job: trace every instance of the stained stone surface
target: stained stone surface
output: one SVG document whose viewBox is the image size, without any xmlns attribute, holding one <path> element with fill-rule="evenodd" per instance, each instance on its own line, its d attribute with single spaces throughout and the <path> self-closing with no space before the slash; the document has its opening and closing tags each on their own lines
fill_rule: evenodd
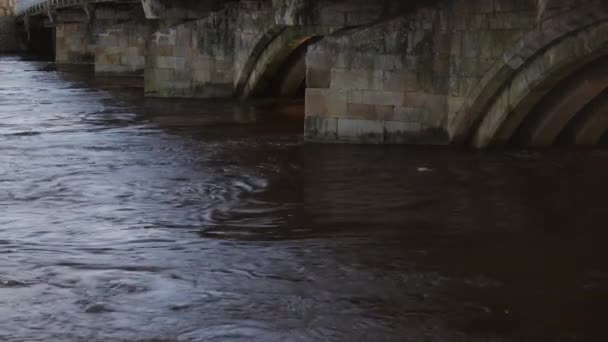
<svg viewBox="0 0 608 342">
<path fill-rule="evenodd" d="M 13 17 L 14 0 L 0 0 L 0 52 L 12 52 L 17 50 L 16 34 L 15 27 L 15 21 Z"/>
</svg>

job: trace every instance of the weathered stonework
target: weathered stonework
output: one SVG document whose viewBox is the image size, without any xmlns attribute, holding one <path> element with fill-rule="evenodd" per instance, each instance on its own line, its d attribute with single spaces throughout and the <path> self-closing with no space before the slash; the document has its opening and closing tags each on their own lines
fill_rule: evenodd
<svg viewBox="0 0 608 342">
<path fill-rule="evenodd" d="M 14 0 L 0 0 L 0 52 L 12 52 L 18 49 L 16 38 L 16 26 L 15 19 L 13 16 Z"/>
<path fill-rule="evenodd" d="M 608 21 L 580 31 L 561 40 L 522 66 L 519 72 L 510 80 L 504 84 L 504 88 L 497 95 L 477 129 L 473 138 L 473 144 L 477 147 L 484 148 L 507 141 L 522 121 L 535 107 L 552 87 L 565 77 L 578 69 L 582 65 L 590 63 L 599 57 L 608 55 Z M 578 98 L 588 103 L 588 98 L 579 94 Z M 560 113 L 560 115 L 568 115 L 572 113 Z"/>
<path fill-rule="evenodd" d="M 282 29 L 275 24 L 275 13 L 270 1 L 247 1 L 226 8 L 194 23 L 188 23 L 161 30 L 153 34 L 148 46 L 146 69 L 146 94 L 150 96 L 173 97 L 231 97 L 237 94 L 248 79 L 258 55 L 264 51 L 267 45 Z"/>
<path fill-rule="evenodd" d="M 608 55 L 601 27 L 608 19 L 608 3 L 604 0 L 494 0 L 490 1 L 464 0 L 405 1 L 401 0 L 251 0 L 247 1 L 191 0 L 148 0 L 141 2 L 98 5 L 93 15 L 78 9 L 59 11 L 47 19 L 38 14 L 37 21 L 47 25 L 56 18 L 57 63 L 89 63 L 94 59 L 97 72 L 109 74 L 137 74 L 144 70 L 146 96 L 164 97 L 236 97 L 279 96 L 298 93 L 306 86 L 305 140 L 329 142 L 435 144 L 463 142 L 483 147 L 511 139 L 546 95 L 566 76 L 596 58 Z M 563 108 L 581 112 L 603 89 L 604 76 L 600 74 L 591 92 L 584 77 L 571 87 L 567 105 L 558 101 L 547 112 L 561 120 L 545 116 L 542 127 L 551 127 L 551 133 L 533 132 L 547 144 L 556 139 L 564 125 L 578 113 L 557 114 Z M 588 36 L 579 36 L 585 29 L 593 33 Z"/>
<path fill-rule="evenodd" d="M 241 1 L 194 23 L 188 23 L 160 30 L 153 35 L 148 47 L 146 67 L 146 94 L 150 96 L 175 97 L 223 97 L 236 95 L 245 98 L 254 95 L 257 87 L 262 88 L 290 54 L 299 46 L 312 37 L 323 36 L 347 26 L 367 24 L 380 19 L 386 7 L 383 1 L 377 3 L 361 0 L 338 3 L 326 0 L 313 2 L 285 0 L 270 1 L 258 0 L 254 1 Z"/>
<path fill-rule="evenodd" d="M 53 15 L 55 34 L 55 55 L 57 64 L 94 64 L 96 73 L 105 74 L 123 75 L 142 74 L 145 64 L 145 53 L 146 43 L 150 36 L 151 24 L 145 20 L 142 8 L 135 5 L 114 7 L 108 6 L 84 7 L 79 6 L 75 8 L 58 11 Z"/>
<path fill-rule="evenodd" d="M 493 1 L 454 0 L 450 1 L 437 1 L 434 5 L 420 8 L 391 20 L 342 32 L 328 37 L 311 47 L 307 55 L 308 87 L 306 97 L 306 139 L 310 141 L 445 144 L 450 143 L 457 135 L 450 127 L 450 121 L 466 120 L 471 103 L 484 96 L 490 101 L 506 80 L 494 84 L 483 81 L 492 73 L 495 67 L 514 57 L 508 56 L 509 50 L 537 32 L 539 37 L 548 37 L 556 30 L 573 27 L 577 22 L 559 25 L 570 12 L 584 7 L 582 3 L 606 6 L 597 1 L 577 1 L 553 0 L 539 12 L 536 1 L 497 0 Z M 537 47 L 532 51 L 544 49 L 543 40 L 539 39 Z M 476 125 L 471 122 L 466 134 Z M 585 20 L 578 19 L 581 28 Z M 594 18 L 587 16 L 588 21 Z"/>
<path fill-rule="evenodd" d="M 146 41 L 149 37 L 151 32 L 150 25 L 143 21 L 141 22 L 131 22 L 111 25 L 105 30 L 98 34 L 95 49 L 95 71 L 97 74 L 118 75 L 134 75 L 143 74 L 145 66 Z"/>
<path fill-rule="evenodd" d="M 14 14 L 15 0 L 0 0 L 0 17 L 13 16 Z"/>
<path fill-rule="evenodd" d="M 418 11 L 415 15 L 403 17 L 363 29 L 355 29 L 328 37 L 310 48 L 307 56 L 308 76 L 308 87 L 306 95 L 306 139 L 310 141 L 326 141 L 334 138 L 339 142 L 388 143 L 447 143 L 447 136 L 438 129 L 446 111 L 450 67 L 449 62 L 450 42 L 445 31 L 446 10 L 442 8 L 431 8 Z M 327 120 L 335 121 L 337 125 L 325 125 Z M 323 128 L 330 128 L 332 132 L 323 132 Z"/>
<path fill-rule="evenodd" d="M 231 97 L 233 93 L 234 65 L 234 35 L 236 22 L 232 7 L 215 13 L 204 19 L 155 32 L 148 45 L 145 73 L 145 91 L 147 96 L 170 97 Z"/>
<path fill-rule="evenodd" d="M 491 113 L 491 107 L 501 106 L 503 96 L 499 94 L 518 73 L 524 72 L 523 67 L 527 64 L 531 64 L 537 56 L 569 36 L 574 35 L 582 29 L 608 20 L 608 3 L 602 1 L 592 0 L 569 1 L 565 0 L 549 0 L 549 7 L 544 7 L 544 11 L 538 13 L 535 26 L 522 34 L 520 39 L 510 45 L 506 45 L 505 50 L 502 55 L 471 89 L 463 99 L 459 110 L 450 112 L 446 126 L 453 142 L 464 142 L 473 135 L 485 135 L 489 132 L 481 126 L 485 116 Z M 508 140 L 510 135 L 517 127 L 506 127 L 500 129 L 502 137 L 496 137 L 502 141 Z M 549 78 L 549 73 L 538 70 L 537 74 L 540 79 Z M 582 66 L 588 61 L 583 60 L 573 61 L 575 65 Z M 502 109 L 511 112 L 515 110 L 505 105 Z M 518 87 L 525 86 L 526 82 L 516 82 Z M 568 76 L 567 70 L 562 70 L 562 77 Z M 521 111 L 517 111 L 518 116 L 526 116 Z M 519 120 L 510 120 L 508 126 Z M 525 100 L 530 103 L 536 102 Z"/>
<path fill-rule="evenodd" d="M 91 25 L 83 23 L 66 23 L 57 25 L 55 31 L 56 36 L 55 57 L 56 63 L 61 64 L 93 64 L 95 60 L 95 34 Z"/>
</svg>

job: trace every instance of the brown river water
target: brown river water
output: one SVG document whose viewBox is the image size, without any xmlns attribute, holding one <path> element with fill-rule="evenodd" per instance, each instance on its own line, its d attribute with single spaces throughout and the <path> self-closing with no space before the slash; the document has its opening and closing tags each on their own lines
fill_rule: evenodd
<svg viewBox="0 0 608 342">
<path fill-rule="evenodd" d="M 54 72 L 46 63 L 0 55 L 0 341 L 606 341 L 608 296 L 608 149 L 531 151 L 517 150 L 482 152 L 444 148 L 322 145 L 302 144 L 301 102 L 247 105 L 216 101 L 175 101 L 143 99 L 140 81 L 124 79 L 95 79 L 89 72 Z"/>
</svg>

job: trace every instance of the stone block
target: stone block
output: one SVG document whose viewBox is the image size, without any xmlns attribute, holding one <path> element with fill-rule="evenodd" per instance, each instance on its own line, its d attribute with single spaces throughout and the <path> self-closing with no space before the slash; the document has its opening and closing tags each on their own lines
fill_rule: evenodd
<svg viewBox="0 0 608 342">
<path fill-rule="evenodd" d="M 156 59 L 157 67 L 160 68 L 165 69 L 169 69 L 184 70 L 186 62 L 185 58 L 180 57 L 176 57 L 158 56 Z"/>
<path fill-rule="evenodd" d="M 198 69 L 205 69 L 212 70 L 214 66 L 215 60 L 213 57 L 202 55 L 197 55 L 192 58 L 191 64 L 193 68 Z"/>
<path fill-rule="evenodd" d="M 17 35 L 16 30 L 16 23 L 14 18 L 9 16 L 4 17 L 0 17 L 0 52 L 13 52 L 18 50 L 18 45 L 16 39 Z"/>
<path fill-rule="evenodd" d="M 374 66 L 376 70 L 385 70 L 396 71 L 405 69 L 405 64 L 403 60 L 403 56 L 395 54 L 383 54 L 375 57 L 375 64 Z"/>
<path fill-rule="evenodd" d="M 306 81 L 308 87 L 317 88 L 329 88 L 331 84 L 331 76 L 330 69 L 322 69 L 314 67 L 308 67 L 306 74 Z"/>
<path fill-rule="evenodd" d="M 354 119 L 371 120 L 378 120 L 377 115 L 375 110 L 375 106 L 368 104 L 352 103 L 348 103 L 347 108 L 348 118 Z"/>
<path fill-rule="evenodd" d="M 394 115 L 392 120 L 396 121 L 407 122 L 421 122 L 426 115 L 426 110 L 423 108 L 397 106 L 394 110 Z"/>
<path fill-rule="evenodd" d="M 329 26 L 344 27 L 346 20 L 345 14 L 341 11 L 334 10 L 328 9 L 323 10 L 325 11 L 319 12 L 320 16 L 319 20 L 321 24 Z"/>
<path fill-rule="evenodd" d="M 100 74 L 122 74 L 127 73 L 131 71 L 127 66 L 121 65 L 99 64 L 95 63 L 95 73 Z"/>
<path fill-rule="evenodd" d="M 103 54 L 112 55 L 116 54 L 117 55 L 123 55 L 126 51 L 127 50 L 119 46 L 112 46 L 110 47 L 97 47 L 96 50 Z"/>
<path fill-rule="evenodd" d="M 128 56 L 127 59 L 127 63 L 126 63 L 130 68 L 132 70 L 142 70 L 145 66 L 146 61 L 145 60 L 145 56 Z"/>
<path fill-rule="evenodd" d="M 377 69 L 376 66 L 378 63 L 377 56 L 378 58 L 377 52 L 368 52 L 364 53 L 360 52 L 354 52 L 356 53 L 343 54 L 346 63 L 345 68 L 349 69 L 362 70 L 372 70 Z"/>
<path fill-rule="evenodd" d="M 383 85 L 382 90 L 391 91 L 404 91 L 408 92 L 415 91 L 419 90 L 418 78 L 416 73 L 412 71 L 408 70 L 395 71 L 385 70 L 383 73 Z"/>
<path fill-rule="evenodd" d="M 325 103 L 328 116 L 335 117 L 346 117 L 349 115 L 347 105 L 347 91 L 340 89 L 326 89 L 325 92 Z"/>
<path fill-rule="evenodd" d="M 319 117 L 326 117 L 328 113 L 326 102 L 325 89 L 307 88 L 305 95 L 305 114 L 308 118 L 310 116 Z"/>
<path fill-rule="evenodd" d="M 398 106 L 402 104 L 404 100 L 404 93 L 397 91 L 385 91 L 363 90 L 348 90 L 348 102 L 355 104 L 380 105 L 394 106 Z"/>
<path fill-rule="evenodd" d="M 336 88 L 352 90 L 382 90 L 383 86 L 383 71 L 367 70 L 337 69 L 335 68 L 331 70 L 331 88 Z"/>
<path fill-rule="evenodd" d="M 336 142 L 338 139 L 338 118 L 332 118 L 312 116 L 306 116 L 305 120 L 304 137 L 305 141 L 318 142 Z"/>
<path fill-rule="evenodd" d="M 98 53 L 100 54 L 96 54 L 96 63 L 108 65 L 118 65 L 122 64 L 121 58 L 121 54 L 107 53 Z"/>
<path fill-rule="evenodd" d="M 176 78 L 176 77 L 175 73 L 173 69 L 169 69 L 157 68 L 153 70 L 153 74 L 155 78 L 158 82 L 163 82 L 172 80 Z"/>
<path fill-rule="evenodd" d="M 211 78 L 214 83 L 229 83 L 233 82 L 234 76 L 234 66 L 233 61 L 229 60 L 215 59 L 213 64 L 214 66 L 211 70 Z"/>
<path fill-rule="evenodd" d="M 137 57 L 142 55 L 140 52 L 140 48 L 136 46 L 131 46 L 127 47 L 126 53 L 128 56 L 132 56 Z"/>
<path fill-rule="evenodd" d="M 100 34 L 98 37 L 97 44 L 98 42 L 98 47 L 112 47 L 117 46 L 119 45 L 117 36 L 106 34 Z"/>
<path fill-rule="evenodd" d="M 447 113 L 447 95 L 441 94 L 432 94 L 420 92 L 416 92 L 414 93 L 406 93 L 404 99 L 404 107 L 417 108 L 424 111 L 426 113 L 426 117 L 422 118 L 424 122 L 431 126 L 441 120 Z"/>
<path fill-rule="evenodd" d="M 68 61 L 68 55 L 67 51 L 56 51 L 55 58 L 56 62 L 61 63 L 69 62 Z"/>
<path fill-rule="evenodd" d="M 376 144 L 383 143 L 384 137 L 384 122 L 379 120 L 364 120 L 358 119 L 338 118 L 337 127 L 338 140 L 343 142 L 356 143 Z"/>
<path fill-rule="evenodd" d="M 157 46 L 153 51 L 155 52 L 157 56 L 172 56 L 175 54 L 175 50 L 173 46 Z"/>
<path fill-rule="evenodd" d="M 401 144 L 416 143 L 420 136 L 422 129 L 422 125 L 418 122 L 387 121 L 384 121 L 384 143 L 391 144 Z"/>
<path fill-rule="evenodd" d="M 184 90 L 191 89 L 192 84 L 190 81 L 182 80 L 174 80 L 170 81 L 167 81 L 163 83 L 162 82 L 162 87 L 167 89 L 174 90 Z"/>
<path fill-rule="evenodd" d="M 346 17 L 344 21 L 347 26 L 356 26 L 364 24 L 369 23 L 379 18 L 381 13 L 377 11 L 363 10 L 359 10 L 357 11 L 349 11 L 345 13 Z"/>
<path fill-rule="evenodd" d="M 193 71 L 193 78 L 194 82 L 199 83 L 206 83 L 212 81 L 211 70 L 210 68 L 194 68 Z"/>
</svg>

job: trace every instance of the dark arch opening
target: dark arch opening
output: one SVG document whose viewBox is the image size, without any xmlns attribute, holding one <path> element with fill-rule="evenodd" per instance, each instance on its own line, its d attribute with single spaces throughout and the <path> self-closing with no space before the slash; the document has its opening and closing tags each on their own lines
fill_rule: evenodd
<svg viewBox="0 0 608 342">
<path fill-rule="evenodd" d="M 48 28 L 40 27 L 42 28 L 33 29 L 31 32 L 31 36 L 28 48 L 29 52 L 33 54 L 42 58 L 50 60 L 54 60 L 55 56 L 55 30 L 52 28 Z"/>
<path fill-rule="evenodd" d="M 309 46 L 323 38 L 319 36 L 316 36 L 303 39 L 297 47 L 286 57 L 276 62 L 280 63 L 275 68 L 275 72 L 268 76 L 268 81 L 252 93 L 252 98 L 279 99 L 303 99 L 304 97 L 307 84 L 306 79 L 306 56 Z"/>
<path fill-rule="evenodd" d="M 55 28 L 45 26 L 42 20 L 35 18 L 30 19 L 29 27 L 26 27 L 25 23 L 21 22 L 18 26 L 18 37 L 21 50 L 22 50 L 34 58 L 43 60 L 54 61 L 55 57 L 55 42 L 56 38 L 55 33 Z"/>
</svg>

